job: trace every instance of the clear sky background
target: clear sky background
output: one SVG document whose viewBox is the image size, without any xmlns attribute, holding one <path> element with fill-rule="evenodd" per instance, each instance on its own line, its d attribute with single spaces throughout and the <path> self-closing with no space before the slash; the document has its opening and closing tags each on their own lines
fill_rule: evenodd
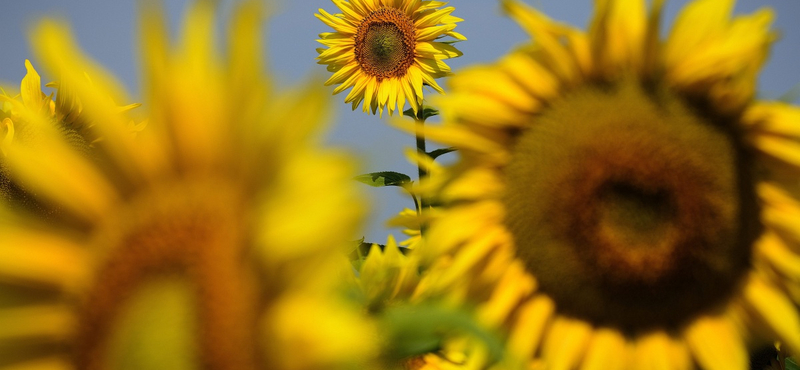
<svg viewBox="0 0 800 370">
<path fill-rule="evenodd" d="M 138 9 L 136 0 L 0 0 L 0 85 L 17 87 L 25 74 L 24 59 L 31 59 L 35 66 L 40 65 L 30 51 L 28 31 L 41 17 L 54 17 L 69 22 L 78 41 L 84 51 L 122 80 L 135 98 L 139 95 Z M 320 7 L 333 14 L 338 10 L 329 0 L 285 0 L 273 2 L 275 11 L 266 28 L 269 66 L 264 66 L 275 76 L 278 86 L 290 86 L 314 78 L 323 80 L 329 76 L 324 66 L 316 64 L 317 34 L 331 30 L 313 16 Z M 403 148 L 414 146 L 414 138 L 387 125 L 386 120 L 357 111 L 353 112 L 343 102 L 346 92 L 330 98 L 337 110 L 331 119 L 328 142 L 332 145 L 345 148 L 359 159 L 362 172 L 393 170 L 415 176 L 417 169 L 402 157 Z M 496 0 L 452 0 L 449 5 L 457 7 L 453 15 L 466 19 L 455 29 L 469 39 L 456 45 L 465 55 L 447 62 L 455 72 L 472 64 L 492 62 L 528 38 L 515 22 L 500 14 Z M 740 0 L 736 8 L 736 13 L 749 13 L 767 5 L 775 10 L 776 17 L 774 25 L 782 37 L 775 45 L 759 81 L 761 98 L 777 98 L 800 84 L 800 0 Z M 383 242 L 388 232 L 383 226 L 383 222 L 404 208 L 414 208 L 411 200 L 396 188 L 373 188 L 363 185 L 363 193 L 371 205 L 372 212 L 363 229 L 368 241 Z M 585 29 L 593 9 L 591 0 L 524 0 L 545 12 L 552 18 Z M 187 0 L 163 0 L 173 29 L 177 29 Z M 687 0 L 672 0 L 667 3 L 664 26 L 666 30 Z M 233 0 L 223 0 L 222 19 L 227 19 Z M 43 80 L 49 82 L 51 77 L 44 75 Z M 391 230 L 396 236 L 400 230 Z M 451 160 L 456 156 L 448 153 Z"/>
</svg>

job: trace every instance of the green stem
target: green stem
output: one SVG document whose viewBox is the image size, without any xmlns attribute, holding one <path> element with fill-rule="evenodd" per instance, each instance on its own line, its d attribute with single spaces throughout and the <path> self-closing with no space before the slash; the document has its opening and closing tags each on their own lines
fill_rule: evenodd
<svg viewBox="0 0 800 370">
<path fill-rule="evenodd" d="M 416 121 L 417 123 L 415 132 L 417 151 L 423 156 L 427 156 L 425 136 L 423 131 L 425 120 L 423 113 L 424 108 L 421 104 L 416 115 Z M 427 177 L 428 173 L 419 162 L 418 167 L 419 184 L 421 185 L 423 181 L 423 178 Z M 420 213 L 429 206 L 425 198 L 420 194 Z"/>
<path fill-rule="evenodd" d="M 402 188 L 409 194 L 413 201 L 415 206 L 415 209 L 418 215 L 421 213 L 421 209 L 420 205 L 416 196 L 411 190 L 409 187 L 403 186 Z"/>
</svg>

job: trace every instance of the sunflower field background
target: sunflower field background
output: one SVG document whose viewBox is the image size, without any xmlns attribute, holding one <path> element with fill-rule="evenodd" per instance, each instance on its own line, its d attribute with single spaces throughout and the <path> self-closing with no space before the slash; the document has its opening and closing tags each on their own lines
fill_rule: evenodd
<svg viewBox="0 0 800 370">
<path fill-rule="evenodd" d="M 732 15 L 740 28 L 727 29 L 728 16 L 711 8 L 732 3 L 725 0 L 666 1 L 452 1 L 449 4 L 416 0 L 172 1 L 52 1 L 1 4 L 0 94 L 4 137 L 1 172 L 7 205 L 0 210 L 0 369 L 798 369 L 792 357 L 800 349 L 800 2 L 790 0 L 737 1 Z M 582 204 L 568 196 L 553 196 L 571 207 L 529 217 L 543 225 L 541 219 L 564 217 L 584 244 L 598 243 L 599 270 L 574 279 L 551 263 L 563 256 L 544 247 L 541 260 L 526 243 L 563 243 L 562 231 L 528 232 L 527 197 L 497 197 L 497 188 L 523 194 L 529 186 L 548 198 L 549 178 L 528 178 L 530 170 L 513 148 L 534 143 L 540 155 L 551 145 L 524 133 L 543 104 L 545 135 L 563 135 L 558 125 L 561 115 L 592 122 L 591 112 L 616 112 L 605 127 L 640 130 L 631 116 L 669 121 L 673 115 L 693 127 L 692 135 L 661 130 L 685 148 L 699 142 L 722 141 L 697 155 L 708 160 L 679 181 L 628 165 L 613 146 L 591 146 L 611 158 L 612 173 L 575 171 L 581 182 L 611 176 L 611 231 L 598 228 L 599 243 L 591 235 L 595 226 L 575 230 Z M 688 228 L 642 239 L 672 251 L 672 245 L 713 245 L 709 253 L 729 252 L 735 256 L 706 259 L 702 252 L 684 251 L 689 264 L 724 272 L 668 278 L 668 298 L 695 277 L 709 282 L 690 292 L 697 302 L 712 291 L 712 303 L 673 308 L 631 304 L 615 290 L 631 288 L 657 301 L 661 269 L 684 271 L 658 259 L 662 255 L 620 251 L 638 231 L 612 229 L 630 226 L 625 211 L 647 212 L 644 227 L 663 226 L 659 217 L 673 217 Z M 414 85 L 382 89 L 366 83 L 369 73 L 379 73 L 378 83 L 420 65 L 426 85 L 439 84 L 446 94 L 442 97 L 428 85 L 422 92 L 425 109 L 442 105 L 429 121 L 427 151 L 443 155 L 435 161 L 414 155 L 414 130 L 422 130 L 401 114 L 408 104 L 389 117 L 395 95 L 411 103 Z M 376 186 L 376 177 L 362 174 L 392 171 L 407 175 L 416 183 L 423 167 L 430 176 L 413 199 L 398 187 Z M 439 32 L 447 41 L 402 56 L 401 71 L 381 69 L 409 37 Z M 707 125 L 764 125 L 767 139 L 792 137 L 786 147 L 741 139 L 737 126 L 723 140 Z M 368 92 L 374 87 L 390 110 L 367 114 L 369 97 L 330 94 L 350 75 L 349 83 Z M 669 49 L 663 73 L 659 42 L 644 38 L 651 26 L 663 41 L 676 24 L 682 24 L 686 50 Z M 739 139 L 790 165 L 776 168 L 739 162 Z M 732 207 L 712 196 L 691 194 L 684 182 L 737 195 Z M 726 40 L 725 47 L 693 60 L 704 51 L 692 39 Z M 672 146 L 650 145 L 676 162 L 695 164 L 697 157 L 674 155 Z M 720 77 L 701 64 L 711 60 L 742 72 Z M 595 273 L 609 278 L 598 286 L 559 284 L 561 280 L 590 281 Z M 341 55 L 371 39 L 366 57 Z M 426 74 L 424 66 L 446 64 L 453 73 Z M 339 69 L 353 69 L 330 86 L 322 86 Z M 721 163 L 720 176 L 709 179 L 707 169 Z M 780 100 L 784 103 L 752 107 L 751 102 Z M 750 184 L 731 187 L 727 175 Z M 328 45 L 345 45 L 322 58 Z M 763 219 L 738 209 L 764 211 Z M 650 97 L 664 110 L 649 111 Z M 732 176 L 723 165 L 735 157 Z M 677 15 L 691 8 L 695 19 Z M 386 183 L 398 178 L 396 173 L 381 178 Z"/>
</svg>

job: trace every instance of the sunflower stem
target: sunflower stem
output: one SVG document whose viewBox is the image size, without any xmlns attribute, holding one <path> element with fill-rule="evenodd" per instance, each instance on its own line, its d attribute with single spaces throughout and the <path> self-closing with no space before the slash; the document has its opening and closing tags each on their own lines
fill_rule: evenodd
<svg viewBox="0 0 800 370">
<path fill-rule="evenodd" d="M 413 192 L 410 188 L 410 187 L 403 186 L 403 189 L 409 194 L 413 201 L 415 206 L 415 209 L 418 215 L 421 214 L 421 210 L 419 202 L 416 195 Z"/>
<path fill-rule="evenodd" d="M 415 128 L 416 144 L 419 154 L 426 156 L 428 155 L 426 149 L 426 143 L 423 128 L 424 128 L 425 118 L 423 114 L 424 110 L 423 105 L 421 104 L 416 114 L 416 123 Z M 423 178 L 427 177 L 427 172 L 418 160 L 418 168 L 419 184 L 421 185 L 423 181 Z M 418 214 L 421 214 L 428 206 L 426 199 L 421 195 L 419 195 L 419 201 L 420 205 Z"/>
</svg>

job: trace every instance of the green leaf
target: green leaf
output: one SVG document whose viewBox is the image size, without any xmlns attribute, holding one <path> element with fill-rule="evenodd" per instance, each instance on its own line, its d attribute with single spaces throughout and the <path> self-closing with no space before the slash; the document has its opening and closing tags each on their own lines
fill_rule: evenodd
<svg viewBox="0 0 800 370">
<path fill-rule="evenodd" d="M 421 116 L 423 121 L 430 117 L 434 116 L 439 115 L 439 111 L 436 108 L 424 107 L 421 113 L 423 115 Z M 418 118 L 417 117 L 414 112 L 413 109 L 409 108 L 403 112 L 404 115 L 416 120 Z"/>
<path fill-rule="evenodd" d="M 786 368 L 786 370 L 800 370 L 800 366 L 797 361 L 794 357 L 787 357 L 785 362 Z"/>
<path fill-rule="evenodd" d="M 444 340 L 461 335 L 469 335 L 483 343 L 488 351 L 492 362 L 499 360 L 502 355 L 503 349 L 503 343 L 496 334 L 488 331 L 476 322 L 474 317 L 467 312 L 454 310 L 431 304 L 410 306 L 406 305 L 389 307 L 382 315 L 382 323 L 388 331 L 388 337 L 391 344 L 388 348 L 392 349 L 390 356 L 400 359 L 412 357 L 435 351 L 440 348 Z"/>
<path fill-rule="evenodd" d="M 427 153 L 427 154 L 430 158 L 435 159 L 442 155 L 452 152 L 457 150 L 457 149 L 453 147 L 448 147 L 450 148 L 445 148 L 437 149 Z"/>
<path fill-rule="evenodd" d="M 403 187 L 411 183 L 411 178 L 407 175 L 392 171 L 383 171 L 370 173 L 357 176 L 354 179 L 365 184 L 375 187 L 394 186 L 398 186 Z"/>
</svg>

